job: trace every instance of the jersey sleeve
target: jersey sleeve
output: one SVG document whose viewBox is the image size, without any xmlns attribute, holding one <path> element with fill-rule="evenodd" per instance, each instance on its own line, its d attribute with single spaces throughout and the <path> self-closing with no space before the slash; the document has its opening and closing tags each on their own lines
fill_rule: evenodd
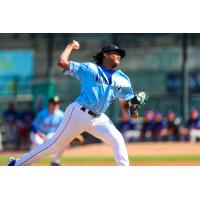
<svg viewBox="0 0 200 200">
<path fill-rule="evenodd" d="M 68 70 L 64 70 L 63 73 L 63 74 L 72 76 L 78 79 L 79 80 L 84 77 L 85 73 L 88 69 L 88 63 L 82 63 L 71 61 L 70 62 L 70 66 Z"/>
<path fill-rule="evenodd" d="M 126 86 L 122 86 L 122 89 L 120 93 L 119 98 L 121 100 L 125 100 L 125 101 L 129 100 L 134 97 L 134 92 L 131 85 L 130 81 L 128 79 L 127 84 Z"/>
</svg>

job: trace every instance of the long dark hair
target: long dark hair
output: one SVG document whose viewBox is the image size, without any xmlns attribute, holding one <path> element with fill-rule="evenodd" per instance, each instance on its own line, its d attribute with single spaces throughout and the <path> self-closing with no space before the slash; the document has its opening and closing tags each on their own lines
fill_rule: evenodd
<svg viewBox="0 0 200 200">
<path fill-rule="evenodd" d="M 103 53 L 101 52 L 99 53 L 98 53 L 94 56 L 93 57 L 93 58 L 95 62 L 95 64 L 98 64 L 96 65 L 101 66 L 103 61 Z"/>
</svg>

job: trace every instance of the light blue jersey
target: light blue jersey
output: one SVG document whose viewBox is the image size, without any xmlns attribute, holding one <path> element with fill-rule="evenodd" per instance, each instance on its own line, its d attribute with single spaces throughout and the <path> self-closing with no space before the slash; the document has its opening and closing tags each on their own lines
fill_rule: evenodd
<svg viewBox="0 0 200 200">
<path fill-rule="evenodd" d="M 81 85 L 81 94 L 76 100 L 79 104 L 87 108 L 91 111 L 97 114 L 104 113 L 108 107 L 115 99 L 120 98 L 118 99 L 128 100 L 134 97 L 134 95 L 129 78 L 120 70 L 111 71 L 102 66 L 102 67 L 92 63 L 81 63 L 70 61 L 70 67 L 68 70 L 64 70 L 64 75 L 70 75 L 76 78 L 80 81 Z"/>
<path fill-rule="evenodd" d="M 33 125 L 35 130 L 43 132 L 46 135 L 50 134 L 48 133 L 56 132 L 56 131 L 62 120 L 64 116 L 64 113 L 59 109 L 57 109 L 53 115 L 50 114 L 48 109 L 43 109 L 45 110 L 40 111 L 37 115 L 34 121 L 33 120 Z"/>
</svg>

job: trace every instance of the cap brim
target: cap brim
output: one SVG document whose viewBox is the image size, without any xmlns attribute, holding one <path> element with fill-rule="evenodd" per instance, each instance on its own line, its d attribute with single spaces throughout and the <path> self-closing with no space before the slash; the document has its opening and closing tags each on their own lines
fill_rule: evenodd
<svg viewBox="0 0 200 200">
<path fill-rule="evenodd" d="M 121 58 L 124 58 L 126 56 L 126 52 L 122 49 L 116 49 L 118 50 L 114 50 L 116 51 L 120 54 Z"/>
<path fill-rule="evenodd" d="M 107 50 L 103 52 L 118 52 L 121 57 L 122 58 L 123 58 L 127 55 L 126 54 L 125 50 L 121 49 L 116 49 L 112 50 Z"/>
<path fill-rule="evenodd" d="M 49 103 L 52 103 L 57 104 L 55 103 L 59 104 L 60 102 L 61 101 L 57 101 L 49 100 Z"/>
</svg>

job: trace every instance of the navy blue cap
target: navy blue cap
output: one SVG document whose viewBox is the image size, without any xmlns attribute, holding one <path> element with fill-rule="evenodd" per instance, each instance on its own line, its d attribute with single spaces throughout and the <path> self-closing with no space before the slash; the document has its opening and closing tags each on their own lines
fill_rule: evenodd
<svg viewBox="0 0 200 200">
<path fill-rule="evenodd" d="M 57 96 L 56 96 L 49 98 L 49 101 L 47 102 L 52 103 L 59 103 L 60 101 L 59 97 Z"/>
<path fill-rule="evenodd" d="M 104 46 L 101 51 L 103 53 L 114 51 L 114 52 L 118 52 L 121 57 L 122 58 L 126 56 L 126 54 L 125 50 L 117 48 L 119 47 L 112 44 L 110 44 L 105 46 Z"/>
</svg>

